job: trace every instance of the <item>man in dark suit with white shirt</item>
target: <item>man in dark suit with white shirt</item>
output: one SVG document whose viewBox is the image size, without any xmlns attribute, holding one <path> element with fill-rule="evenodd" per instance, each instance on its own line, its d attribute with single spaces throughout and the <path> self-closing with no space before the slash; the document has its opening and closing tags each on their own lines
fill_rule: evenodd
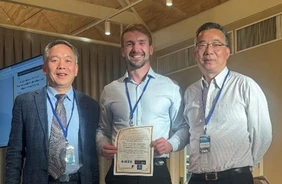
<svg viewBox="0 0 282 184">
<path fill-rule="evenodd" d="M 78 72 L 78 53 L 76 48 L 71 44 L 64 40 L 56 40 L 47 45 L 44 52 L 44 61 L 43 70 L 47 78 L 48 82 L 47 86 L 42 89 L 20 95 L 15 100 L 13 110 L 12 127 L 10 135 L 6 157 L 6 184 L 19 184 L 21 181 L 21 176 L 23 171 L 22 183 L 27 184 L 53 184 L 57 183 L 74 184 L 99 184 L 99 175 L 98 156 L 96 150 L 96 129 L 98 125 L 99 117 L 99 104 L 92 98 L 76 90 L 72 87 L 72 83 Z M 51 157 L 54 146 L 49 149 L 52 144 L 50 141 L 53 129 L 53 124 L 61 125 L 61 121 L 65 121 L 66 127 L 61 126 L 58 132 L 62 134 L 66 146 L 65 150 Z M 53 175 L 50 168 L 50 161 L 54 161 L 56 155 L 64 155 L 60 161 L 64 165 L 56 171 L 60 171 L 57 175 Z M 55 109 L 58 103 L 56 97 L 59 94 L 66 96 L 62 102 L 65 110 L 65 120 L 60 119 L 59 113 Z"/>
</svg>

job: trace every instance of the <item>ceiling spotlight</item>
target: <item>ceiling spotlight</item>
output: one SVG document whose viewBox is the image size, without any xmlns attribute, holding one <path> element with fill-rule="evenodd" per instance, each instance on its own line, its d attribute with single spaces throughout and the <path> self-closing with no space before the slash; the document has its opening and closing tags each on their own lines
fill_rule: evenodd
<svg viewBox="0 0 282 184">
<path fill-rule="evenodd" d="M 110 29 L 110 22 L 106 20 L 105 23 L 105 35 L 110 35 L 111 34 Z"/>
<path fill-rule="evenodd" d="M 166 5 L 168 6 L 172 6 L 173 4 L 173 0 L 166 0 Z"/>
</svg>

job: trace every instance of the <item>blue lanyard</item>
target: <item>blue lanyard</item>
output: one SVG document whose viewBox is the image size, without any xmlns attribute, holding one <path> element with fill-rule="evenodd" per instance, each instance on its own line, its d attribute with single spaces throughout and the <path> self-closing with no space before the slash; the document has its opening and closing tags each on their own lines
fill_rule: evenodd
<svg viewBox="0 0 282 184">
<path fill-rule="evenodd" d="M 73 116 L 74 106 L 75 97 L 75 93 L 73 93 L 73 101 L 72 106 L 71 115 L 67 124 L 66 130 L 63 126 L 61 121 L 58 116 L 52 103 L 51 102 L 50 98 L 47 92 L 47 97 L 52 109 L 53 114 L 56 118 L 60 127 L 62 130 L 65 138 L 67 139 L 68 132 L 68 128 L 72 117 Z"/>
<path fill-rule="evenodd" d="M 141 100 L 141 98 L 143 95 L 147 87 L 149 82 L 152 77 L 150 76 L 148 76 L 149 78 L 146 83 L 144 87 L 142 92 L 133 108 L 132 107 L 131 101 L 128 88 L 127 84 L 128 80 L 128 78 L 125 82 L 126 89 L 126 93 L 128 101 L 130 108 L 130 126 L 133 126 L 132 122 L 133 116 L 134 113 L 140 100 Z"/>
<path fill-rule="evenodd" d="M 202 87 L 202 104 L 204 113 L 204 117 L 206 117 L 205 120 L 205 131 L 206 133 L 207 124 L 208 124 L 215 109 L 216 104 L 217 104 L 222 91 L 223 87 L 230 72 L 230 70 L 228 70 L 228 72 L 225 77 L 222 85 L 220 90 L 219 90 L 215 99 L 215 102 L 212 107 L 207 117 L 206 116 L 205 108 L 204 103 L 204 90 Z"/>
</svg>

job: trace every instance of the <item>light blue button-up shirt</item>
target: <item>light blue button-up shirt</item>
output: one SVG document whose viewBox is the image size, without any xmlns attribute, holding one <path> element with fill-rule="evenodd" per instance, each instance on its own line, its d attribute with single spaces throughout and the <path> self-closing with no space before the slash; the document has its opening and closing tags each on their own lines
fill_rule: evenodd
<svg viewBox="0 0 282 184">
<path fill-rule="evenodd" d="M 173 81 L 167 77 L 157 74 L 151 68 L 144 80 L 138 85 L 129 77 L 127 71 L 124 76 L 119 79 L 114 81 L 106 86 L 102 92 L 100 101 L 101 105 L 101 119 L 97 133 L 97 143 L 99 153 L 105 144 L 113 144 L 114 146 L 116 136 L 119 129 L 125 128 L 130 126 L 130 108 L 126 93 L 126 87 L 125 83 L 127 79 L 128 90 L 132 106 L 134 107 L 144 88 L 151 75 L 151 78 L 145 91 L 133 115 L 133 125 L 136 126 L 153 125 L 153 140 L 163 137 L 169 141 L 173 147 L 173 151 L 181 150 L 188 142 L 188 127 L 183 118 L 183 108 L 181 91 L 178 85 Z M 162 155 L 162 157 L 168 157 L 168 155 Z M 170 136 L 170 132 L 174 133 Z"/>
<path fill-rule="evenodd" d="M 73 165 L 66 165 L 66 171 L 65 173 L 69 174 L 77 172 L 80 166 L 79 160 L 78 147 L 78 140 L 79 120 L 77 106 L 76 102 L 72 103 L 74 99 L 75 101 L 73 88 L 72 88 L 66 93 L 67 97 L 64 101 L 64 105 L 66 109 L 67 121 L 69 123 L 68 130 L 68 134 L 67 138 L 70 145 L 74 146 L 75 156 L 75 164 Z M 47 103 L 48 123 L 48 135 L 50 139 L 50 137 L 52 120 L 54 115 L 53 114 L 52 108 L 47 98 L 46 97 Z M 57 98 L 55 97 L 57 93 L 52 87 L 48 86 L 47 88 L 47 92 L 50 98 L 52 104 L 55 109 L 55 104 L 57 100 Z M 74 108 L 73 108 L 73 104 L 74 104 Z M 72 108 L 73 110 L 73 112 L 72 113 Z"/>
</svg>

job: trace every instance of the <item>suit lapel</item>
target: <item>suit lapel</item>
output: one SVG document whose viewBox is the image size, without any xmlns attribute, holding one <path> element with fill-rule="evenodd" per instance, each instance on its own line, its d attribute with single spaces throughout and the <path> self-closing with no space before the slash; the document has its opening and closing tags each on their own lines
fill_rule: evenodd
<svg viewBox="0 0 282 184">
<path fill-rule="evenodd" d="M 37 91 L 36 92 L 34 97 L 36 106 L 37 107 L 37 111 L 39 118 L 39 122 L 44 133 L 43 138 L 45 143 L 45 147 L 46 151 L 44 151 L 46 154 L 47 157 L 48 137 L 48 123 L 47 110 L 47 106 L 46 102 L 47 94 L 46 87 L 42 89 Z"/>
<path fill-rule="evenodd" d="M 76 101 L 78 113 L 79 121 L 79 136 L 78 134 L 79 141 L 78 139 L 79 143 L 79 151 L 82 152 L 83 152 L 84 148 L 84 144 L 81 144 L 85 142 L 85 132 L 86 130 L 85 125 L 85 121 L 84 117 L 85 119 L 84 113 L 83 115 L 85 103 L 83 103 L 83 96 L 78 91 L 74 90 L 75 95 L 76 97 Z"/>
</svg>

